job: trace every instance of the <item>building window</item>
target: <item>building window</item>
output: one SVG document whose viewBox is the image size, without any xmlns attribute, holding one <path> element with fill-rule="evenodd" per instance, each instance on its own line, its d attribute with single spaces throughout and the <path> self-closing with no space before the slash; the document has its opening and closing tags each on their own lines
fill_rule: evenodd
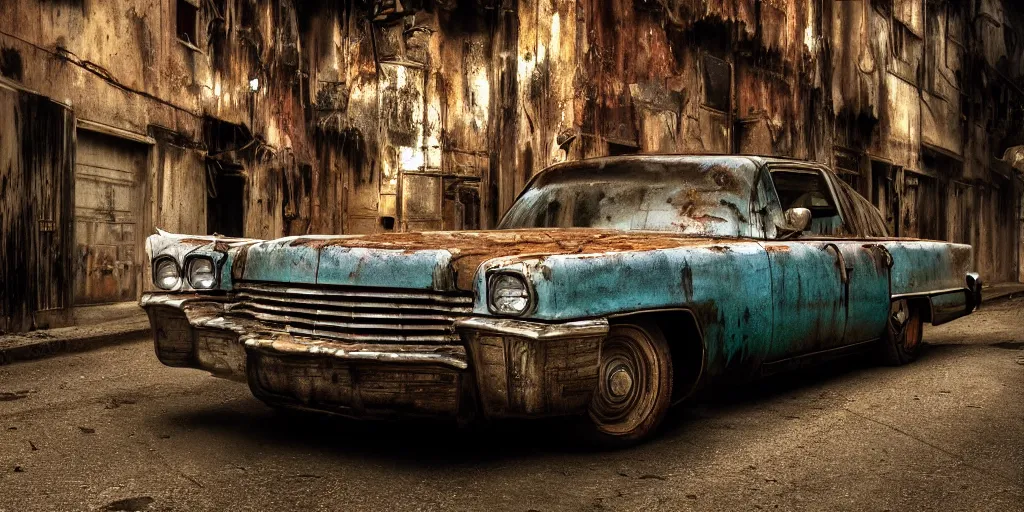
<svg viewBox="0 0 1024 512">
<path fill-rule="evenodd" d="M 636 154 L 639 152 L 639 147 L 634 145 L 612 142 L 610 141 L 607 143 L 608 147 L 608 156 L 618 156 Z"/>
<path fill-rule="evenodd" d="M 722 112 L 728 112 L 730 108 L 731 88 L 731 66 L 727 61 L 706 54 L 703 59 L 704 99 L 703 105 L 712 109 Z"/>
<path fill-rule="evenodd" d="M 178 39 L 194 46 L 198 45 L 197 31 L 198 11 L 198 6 L 187 0 L 177 0 L 176 5 L 176 34 Z"/>
</svg>

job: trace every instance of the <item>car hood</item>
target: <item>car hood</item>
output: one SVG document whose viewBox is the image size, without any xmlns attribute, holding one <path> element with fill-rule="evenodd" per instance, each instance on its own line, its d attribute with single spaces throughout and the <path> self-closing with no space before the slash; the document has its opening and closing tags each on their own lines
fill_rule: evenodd
<svg viewBox="0 0 1024 512">
<path fill-rule="evenodd" d="M 232 280 L 436 290 L 441 291 L 472 291 L 474 278 L 481 264 L 495 258 L 540 258 L 556 254 L 583 255 L 664 249 L 688 246 L 714 246 L 736 241 L 732 239 L 698 238 L 669 233 L 581 229 L 531 229 L 520 230 L 395 233 L 372 235 L 310 236 L 289 237 L 275 240 L 246 242 L 232 249 Z"/>
</svg>

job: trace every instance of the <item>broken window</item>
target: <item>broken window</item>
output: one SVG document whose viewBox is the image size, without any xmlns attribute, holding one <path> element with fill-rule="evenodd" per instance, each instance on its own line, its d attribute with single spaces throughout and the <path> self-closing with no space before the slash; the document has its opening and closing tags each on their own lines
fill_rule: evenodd
<svg viewBox="0 0 1024 512">
<path fill-rule="evenodd" d="M 870 192 L 870 199 L 885 220 L 889 233 L 895 233 L 896 217 L 898 211 L 898 206 L 894 202 L 894 188 L 892 182 L 892 178 L 894 174 L 894 170 L 891 164 L 881 161 L 871 160 L 871 178 L 872 184 Z"/>
<path fill-rule="evenodd" d="M 187 0 L 177 0 L 176 5 L 176 34 L 178 39 L 194 46 L 198 46 L 197 28 L 198 24 L 198 6 Z"/>
<path fill-rule="evenodd" d="M 923 40 L 908 27 L 894 18 L 891 22 L 890 28 L 891 32 L 891 56 L 889 60 L 889 72 L 915 86 L 919 83 L 918 70 L 918 65 L 920 61 L 923 49 Z"/>
<path fill-rule="evenodd" d="M 844 149 L 836 148 L 835 151 L 834 169 L 837 176 L 856 190 L 861 190 L 860 171 L 860 154 Z"/>
<path fill-rule="evenodd" d="M 946 23 L 947 21 L 946 31 L 947 37 L 945 47 L 945 66 L 952 74 L 952 81 L 948 84 L 958 91 L 961 88 L 962 78 L 961 66 L 965 49 L 963 41 L 963 29 L 962 16 L 960 10 L 950 4 L 947 8 Z"/>
<path fill-rule="evenodd" d="M 705 54 L 703 61 L 704 95 L 704 106 L 723 112 L 729 112 L 731 92 L 731 65 L 724 60 Z"/>
</svg>

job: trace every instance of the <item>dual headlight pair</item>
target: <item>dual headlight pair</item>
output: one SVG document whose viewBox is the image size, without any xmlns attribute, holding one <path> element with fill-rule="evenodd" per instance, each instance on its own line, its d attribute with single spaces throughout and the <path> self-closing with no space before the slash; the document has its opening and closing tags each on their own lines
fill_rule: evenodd
<svg viewBox="0 0 1024 512">
<path fill-rule="evenodd" d="M 184 277 L 176 260 L 170 257 L 159 258 L 154 264 L 153 277 L 154 284 L 159 288 L 165 290 L 174 290 L 180 288 L 183 278 L 187 279 L 189 285 L 195 290 L 207 290 L 215 288 L 218 284 L 218 280 L 215 262 L 209 257 L 196 256 L 186 260 Z"/>
<path fill-rule="evenodd" d="M 532 306 L 533 298 L 529 287 L 524 278 L 517 274 L 509 273 L 499 273 L 490 276 L 488 289 L 489 305 L 493 313 L 502 315 L 519 316 L 528 312 Z M 215 262 L 210 258 L 198 256 L 186 260 L 184 277 L 192 288 L 198 290 L 207 290 L 215 288 L 218 282 Z M 154 283 L 158 288 L 165 290 L 179 289 L 182 283 L 183 276 L 176 260 L 170 257 L 164 257 L 157 260 L 154 265 L 153 277 Z"/>
</svg>

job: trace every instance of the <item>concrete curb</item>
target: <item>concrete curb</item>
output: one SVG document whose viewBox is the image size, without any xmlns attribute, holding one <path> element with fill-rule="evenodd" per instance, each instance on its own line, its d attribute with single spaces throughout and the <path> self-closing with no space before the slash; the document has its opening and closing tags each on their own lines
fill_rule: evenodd
<svg viewBox="0 0 1024 512">
<path fill-rule="evenodd" d="M 991 286 L 990 288 L 982 288 L 982 304 L 1010 299 L 1024 296 L 1024 284 L 1020 283 L 1009 283 Z"/>
<path fill-rule="evenodd" d="M 151 331 L 147 319 L 144 325 L 134 321 L 127 324 L 123 324 L 114 329 L 89 329 L 77 335 L 56 336 L 45 331 L 0 337 L 0 366 L 18 362 L 39 359 L 65 353 L 86 351 L 131 341 Z"/>
</svg>

